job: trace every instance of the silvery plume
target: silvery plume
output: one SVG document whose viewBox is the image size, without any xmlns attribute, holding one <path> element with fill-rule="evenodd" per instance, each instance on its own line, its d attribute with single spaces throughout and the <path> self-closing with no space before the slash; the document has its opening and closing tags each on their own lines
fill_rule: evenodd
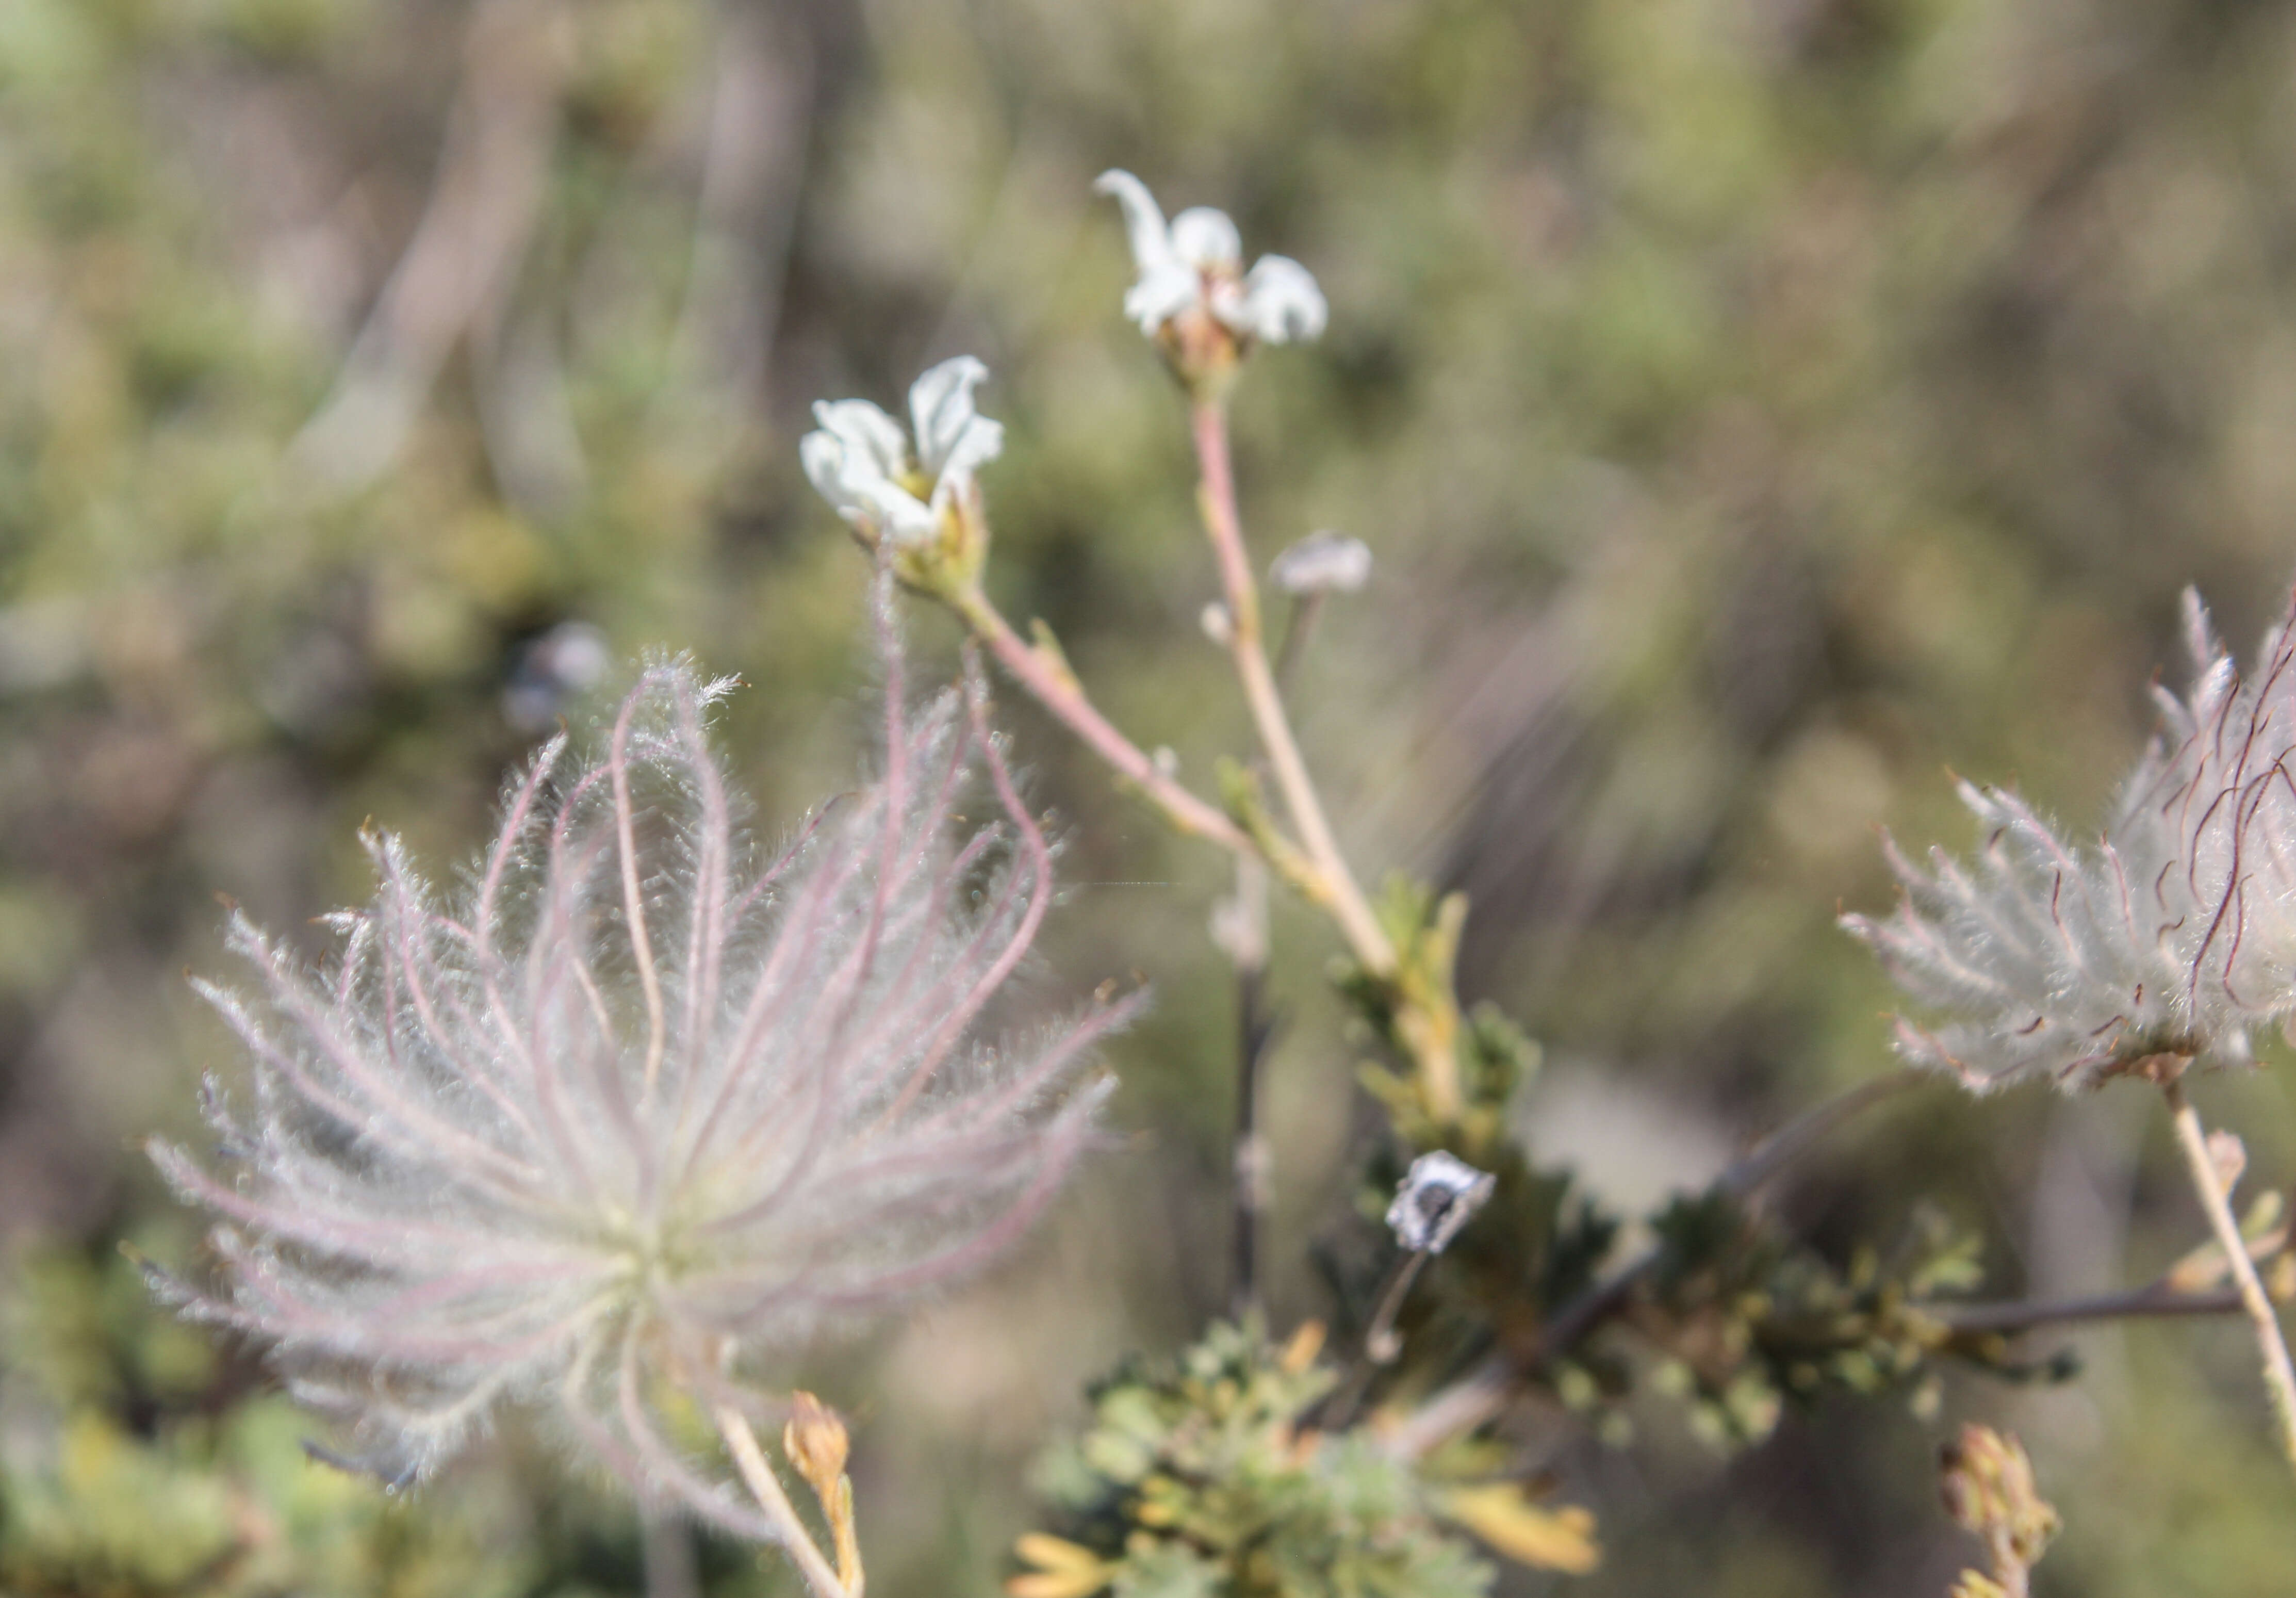
<svg viewBox="0 0 2296 1598">
<path fill-rule="evenodd" d="M 2094 845 L 2070 843 L 2014 794 L 1961 784 L 1961 797 L 1983 824 L 1985 841 L 1970 866 L 1933 849 L 1926 873 L 1887 845 L 1906 898 L 1887 920 L 1848 915 L 1842 924 L 1874 947 L 1894 979 L 1913 997 L 1951 1018 L 1931 1028 L 1900 1019 L 1898 1047 L 1911 1061 L 1948 1068 L 1977 1090 L 2043 1074 L 2070 1088 L 2122 1073 L 2249 1061 L 2251 1028 L 2296 1015 L 2296 790 L 2289 758 L 2296 740 L 2296 613 L 2267 634 L 2253 676 L 2244 678 L 2216 637 L 2196 594 L 2185 594 L 2184 631 L 2197 676 L 2187 697 L 2155 687 L 2162 729 L 2126 783 L 2102 836 Z"/>
<path fill-rule="evenodd" d="M 980 1017 L 1026 956 L 1052 894 L 1049 850 L 997 751 L 980 674 L 908 713 L 891 644 L 882 774 L 824 808 L 785 850 L 760 851 L 705 728 L 726 688 L 676 662 L 649 666 L 587 760 L 556 739 L 506 791 L 498 832 L 456 894 L 435 895 L 390 836 L 369 838 L 381 888 L 369 906 L 332 917 L 337 952 L 312 967 L 242 917 L 231 937 L 258 978 L 254 996 L 202 986 L 253 1060 L 244 1094 L 207 1094 L 221 1171 L 167 1143 L 153 1154 L 180 1194 L 213 1212 L 218 1286 L 161 1281 L 185 1312 L 265 1340 L 301 1399 L 342 1418 L 358 1463 L 407 1480 L 440 1461 L 502 1400 L 545 1405 L 578 1445 L 644 1496 L 759 1539 L 775 1529 L 681 1443 L 695 1413 L 765 1414 L 758 1366 L 824 1329 L 904 1303 L 996 1256 L 1046 1205 L 1089 1139 L 1098 1086 L 1078 1086 L 1094 1045 L 1129 1012 L 1121 1004 L 1003 1043 L 983 1037 Z"/>
</svg>

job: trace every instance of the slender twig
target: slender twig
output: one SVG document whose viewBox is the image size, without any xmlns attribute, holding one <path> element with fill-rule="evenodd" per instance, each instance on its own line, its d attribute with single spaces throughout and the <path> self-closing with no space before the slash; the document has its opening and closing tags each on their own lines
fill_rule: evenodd
<svg viewBox="0 0 2296 1598">
<path fill-rule="evenodd" d="M 2156 1283 L 2137 1289 L 2048 1300 L 2015 1300 L 1989 1303 L 1913 1303 L 1906 1307 L 1957 1335 L 2014 1334 L 2040 1327 L 2131 1319 L 2214 1315 L 2244 1312 L 2246 1307 L 2238 1290 L 2230 1288 L 2203 1292 L 2179 1291 Z"/>
<path fill-rule="evenodd" d="M 1867 1110 L 1933 1078 L 1934 1073 L 1923 1068 L 1906 1067 L 1871 1079 L 1810 1107 L 1763 1139 L 1721 1174 L 1713 1185 L 1718 1192 L 1738 1199 L 1749 1198 L 1816 1143 Z"/>
<path fill-rule="evenodd" d="M 1255 859 L 1238 859 L 1232 926 L 1224 929 L 1236 975 L 1237 1071 L 1231 1166 L 1232 1207 L 1230 1315 L 1240 1324 L 1259 1307 L 1258 1235 L 1269 1185 L 1269 1152 L 1258 1112 L 1259 1074 L 1276 1028 L 1266 996 L 1267 889 L 1265 868 Z"/>
<path fill-rule="evenodd" d="M 1359 963 L 1376 976 L 1390 975 L 1395 968 L 1395 952 L 1340 851 L 1286 715 L 1262 640 L 1257 587 L 1242 534 L 1229 455 L 1226 409 L 1220 402 L 1206 398 L 1193 407 L 1193 435 L 1202 476 L 1202 513 L 1219 569 L 1228 614 L 1228 641 L 1249 709 L 1286 807 L 1308 856 L 1324 879 L 1335 919 Z"/>
<path fill-rule="evenodd" d="M 1100 712 L 1064 666 L 1022 639 L 976 586 L 955 593 L 948 602 L 1003 667 L 1035 699 L 1161 810 L 1172 825 L 1184 833 L 1206 838 L 1239 855 L 1258 855 L 1258 846 L 1232 819 L 1173 780 Z"/>
<path fill-rule="evenodd" d="M 1449 1438 L 1472 1430 L 1496 1417 L 1523 1373 L 1535 1370 L 1574 1347 L 1627 1303 L 1636 1287 L 1666 1260 L 1666 1247 L 1657 1244 L 1580 1293 L 1551 1316 L 1528 1355 L 1493 1354 L 1463 1378 L 1439 1391 L 1385 1434 L 1384 1446 L 1398 1457 L 1418 1457 Z M 1929 1079 L 1931 1072 L 1906 1068 L 1870 1080 L 1811 1107 L 1755 1145 L 1717 1178 L 1709 1193 L 1742 1200 L 1750 1197 L 1822 1137 L 1860 1113 Z"/>
<path fill-rule="evenodd" d="M 803 1524 L 745 1418 L 731 1405 L 721 1405 L 714 1412 L 717 1424 L 752 1496 L 781 1532 L 782 1545 L 818 1598 L 850 1598 L 847 1589 Z"/>
<path fill-rule="evenodd" d="M 1379 1301 L 1365 1337 L 1365 1356 L 1372 1364 L 1383 1366 L 1393 1363 L 1402 1351 L 1402 1339 L 1397 1329 L 1397 1322 L 1418 1276 L 1432 1256 L 1431 1250 L 1421 1249 L 1406 1254 L 1393 1271 L 1385 1291 Z"/>
<path fill-rule="evenodd" d="M 1218 924 L 1216 939 L 1230 955 L 1236 975 L 1237 1077 L 1231 1166 L 1232 1200 L 1230 1315 L 1240 1325 L 1259 1307 L 1259 1233 L 1269 1195 L 1271 1151 L 1259 1119 L 1259 1081 L 1266 1059 L 1272 1049 L 1277 1023 L 1267 1004 L 1266 974 L 1268 962 L 1268 885 L 1266 867 L 1256 857 L 1238 856 L 1231 909 Z M 1305 647 L 1320 595 L 1310 594 L 1293 604 L 1275 669 L 1279 688 L 1287 685 Z"/>
<path fill-rule="evenodd" d="M 1320 592 L 1310 591 L 1295 597 L 1283 638 L 1276 652 L 1273 670 L 1279 689 L 1288 691 L 1300 660 L 1315 631 L 1324 596 Z"/>
<path fill-rule="evenodd" d="M 648 1509 L 641 1511 L 641 1551 L 645 1598 L 701 1598 L 691 1528 L 684 1519 L 666 1510 Z"/>
<path fill-rule="evenodd" d="M 2275 1308 L 2257 1273 L 2208 1143 L 2207 1135 L 2180 1080 L 2172 1078 L 2163 1085 L 2175 1128 L 2194 1189 L 2226 1256 L 2235 1288 L 2254 1330 L 2263 1362 L 2263 1373 L 2284 1455 L 2296 1463 L 2296 1373 Z"/>
</svg>

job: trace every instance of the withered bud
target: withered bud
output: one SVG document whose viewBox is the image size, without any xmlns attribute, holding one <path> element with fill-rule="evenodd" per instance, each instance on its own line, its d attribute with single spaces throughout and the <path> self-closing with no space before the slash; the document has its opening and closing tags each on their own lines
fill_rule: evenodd
<svg viewBox="0 0 2296 1598">
<path fill-rule="evenodd" d="M 1995 1557 L 1997 1577 L 2008 1563 L 2025 1569 L 2038 1562 L 2061 1523 L 2056 1511 L 2039 1496 L 2028 1454 L 2015 1438 L 1972 1422 L 1942 1451 L 1940 1487 L 1946 1508 L 1961 1525 L 1983 1538 Z"/>
<path fill-rule="evenodd" d="M 791 1414 L 783 1431 L 783 1446 L 790 1461 L 824 1503 L 833 1498 L 839 1480 L 843 1476 L 850 1446 L 847 1429 L 836 1413 L 808 1391 L 793 1392 Z"/>
<path fill-rule="evenodd" d="M 2236 1135 L 2222 1128 L 2210 1133 L 2206 1141 L 2210 1162 L 2221 1188 L 2228 1193 L 2236 1186 L 2245 1170 L 2247 1157 L 2243 1143 Z"/>
</svg>

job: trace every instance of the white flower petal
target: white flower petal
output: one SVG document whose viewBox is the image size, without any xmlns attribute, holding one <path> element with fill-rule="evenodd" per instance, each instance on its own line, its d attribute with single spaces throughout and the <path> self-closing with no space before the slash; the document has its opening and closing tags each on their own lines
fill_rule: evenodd
<svg viewBox="0 0 2296 1598">
<path fill-rule="evenodd" d="M 976 415 L 970 418 L 964 430 L 952 442 L 937 475 L 937 498 L 939 484 L 969 481 L 979 467 L 1000 455 L 1004 432 L 1000 422 Z"/>
<path fill-rule="evenodd" d="M 866 400 L 850 399 L 835 402 L 816 402 L 815 414 L 821 428 L 844 443 L 849 451 L 873 466 L 878 474 L 890 479 L 900 475 L 907 466 L 908 444 L 898 424 L 881 408 Z"/>
<path fill-rule="evenodd" d="M 987 365 L 977 358 L 966 355 L 944 361 L 920 376 L 910 389 L 909 402 L 915 430 L 916 457 L 924 474 L 939 477 L 957 446 L 980 421 L 974 406 L 973 390 L 990 375 Z M 993 457 L 996 450 L 993 447 L 974 463 Z"/>
<path fill-rule="evenodd" d="M 847 480 L 846 469 L 849 449 L 845 441 L 831 432 L 823 430 L 808 433 L 800 443 L 800 462 L 808 479 L 822 497 L 842 514 L 856 504 L 854 491 Z"/>
<path fill-rule="evenodd" d="M 931 535 L 937 524 L 934 512 L 886 474 L 874 439 L 824 430 L 808 434 L 800 443 L 800 462 L 815 488 L 845 520 L 859 527 L 890 529 L 897 540 L 910 541 Z M 862 402 L 846 402 L 882 417 L 882 414 Z M 817 406 L 817 414 L 835 407 Z"/>
<path fill-rule="evenodd" d="M 1414 1159 L 1385 1217 L 1400 1246 L 1414 1253 L 1441 1253 L 1490 1197 L 1496 1187 L 1496 1177 L 1443 1151 L 1435 1151 Z"/>
<path fill-rule="evenodd" d="M 865 502 L 878 524 L 898 544 L 921 544 L 934 537 L 939 521 L 935 508 L 924 504 L 903 489 L 890 483 L 879 483 L 865 491 Z"/>
<path fill-rule="evenodd" d="M 1240 267 L 1242 258 L 1241 238 L 1232 219 L 1224 212 L 1214 208 L 1200 207 L 1183 211 L 1172 223 L 1169 234 L 1171 251 L 1183 262 L 1198 268 L 1231 270 Z"/>
<path fill-rule="evenodd" d="M 1245 280 L 1239 331 L 1248 331 L 1267 343 L 1278 343 L 1318 338 L 1327 324 L 1328 307 L 1313 275 L 1296 260 L 1279 255 L 1266 255 L 1256 262 Z"/>
<path fill-rule="evenodd" d="M 1202 280 L 1195 269 L 1175 261 L 1144 274 L 1127 293 L 1124 303 L 1124 314 L 1152 338 L 1165 323 L 1201 300 L 1202 294 Z"/>
<path fill-rule="evenodd" d="M 1127 170 L 1112 169 L 1103 173 L 1094 183 L 1094 192 L 1116 198 L 1124 214 L 1136 265 L 1144 275 L 1175 260 L 1172 242 L 1160 207 L 1144 183 Z"/>
</svg>

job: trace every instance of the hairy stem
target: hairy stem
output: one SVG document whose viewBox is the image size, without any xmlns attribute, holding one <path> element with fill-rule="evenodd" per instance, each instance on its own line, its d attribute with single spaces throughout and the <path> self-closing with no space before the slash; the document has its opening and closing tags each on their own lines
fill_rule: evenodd
<svg viewBox="0 0 2296 1598">
<path fill-rule="evenodd" d="M 717 1424 L 752 1496 L 781 1532 L 782 1545 L 818 1598 L 851 1598 L 848 1589 L 803 1524 L 744 1416 L 730 1405 L 720 1405 L 714 1414 Z"/>
<path fill-rule="evenodd" d="M 2284 1455 L 2296 1464 L 2296 1371 L 2275 1308 L 2259 1279 L 2207 1143 L 2207 1135 L 2178 1079 L 2172 1078 L 2163 1086 L 2176 1131 L 2194 1189 L 2226 1258 L 2241 1302 L 2253 1326 L 2263 1361 L 2263 1372 Z"/>
<path fill-rule="evenodd" d="M 1021 638 L 975 584 L 953 594 L 948 602 L 1009 675 L 1099 756 L 1157 806 L 1174 827 L 1184 833 L 1207 839 L 1239 855 L 1257 855 L 1257 845 L 1232 819 L 1173 780 L 1096 709 L 1062 662 Z"/>
</svg>

